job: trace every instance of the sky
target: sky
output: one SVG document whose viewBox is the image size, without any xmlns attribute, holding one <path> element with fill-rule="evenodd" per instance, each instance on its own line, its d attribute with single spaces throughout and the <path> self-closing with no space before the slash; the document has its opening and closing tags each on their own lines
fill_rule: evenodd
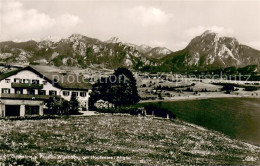
<svg viewBox="0 0 260 166">
<path fill-rule="evenodd" d="M 187 46 L 191 39 L 201 34 L 207 30 L 211 30 L 224 36 L 236 37 L 239 42 L 260 50 L 260 0 L 249 1 L 221 0 L 217 1 L 211 0 L 207 1 L 203 0 L 144 0 L 140 1 L 118 0 L 53 0 L 0 0 L 0 41 L 14 40 L 17 41 L 23 41 L 32 39 L 37 40 L 50 36 L 54 38 L 58 37 L 63 38 L 69 37 L 71 34 L 76 33 L 104 41 L 108 40 L 112 37 L 117 37 L 122 41 L 139 45 L 144 44 L 155 47 L 156 46 L 166 47 L 174 51 L 180 50 Z"/>
</svg>

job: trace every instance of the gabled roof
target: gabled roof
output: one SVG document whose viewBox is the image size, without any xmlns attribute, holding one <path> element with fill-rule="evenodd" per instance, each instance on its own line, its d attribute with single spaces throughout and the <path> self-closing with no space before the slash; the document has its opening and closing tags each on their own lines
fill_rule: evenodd
<svg viewBox="0 0 260 166">
<path fill-rule="evenodd" d="M 10 76 L 14 75 L 20 71 L 21 70 L 15 70 L 8 72 L 0 75 L 0 81 L 4 79 L 9 77 Z"/>
<path fill-rule="evenodd" d="M 63 74 L 56 72 L 48 72 L 43 74 L 47 78 L 56 82 L 56 86 L 62 89 L 71 90 L 85 90 L 92 89 L 92 85 L 84 79 L 84 77 L 79 75 L 71 74 Z"/>
<path fill-rule="evenodd" d="M 5 73 L 1 75 L 0 76 L 0 81 L 9 77 L 15 75 L 20 72 L 26 70 L 27 70 L 31 71 L 40 76 L 43 77 L 43 75 L 39 72 L 30 66 L 26 66 L 28 67 L 21 68 L 17 70 L 15 70 Z"/>
<path fill-rule="evenodd" d="M 32 67 L 32 66 L 28 66 L 17 70 L 11 71 L 7 73 L 0 75 L 0 81 L 9 77 L 15 75 L 20 72 L 26 70 L 28 70 L 36 74 L 40 77 L 51 83 L 53 86 L 61 89 L 72 90 L 87 90 L 92 89 L 92 85 L 90 83 L 86 82 L 82 76 L 72 75 L 74 74 L 65 75 L 55 72 L 45 72 L 39 71 Z M 76 79 L 69 79 L 72 78 L 78 78 Z"/>
</svg>

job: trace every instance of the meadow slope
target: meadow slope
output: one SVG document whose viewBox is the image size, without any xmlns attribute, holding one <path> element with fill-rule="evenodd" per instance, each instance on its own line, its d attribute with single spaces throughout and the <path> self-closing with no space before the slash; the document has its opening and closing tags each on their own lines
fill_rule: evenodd
<svg viewBox="0 0 260 166">
<path fill-rule="evenodd" d="M 48 165 L 97 164 L 136 164 L 153 165 L 158 164 L 162 165 L 205 164 L 214 165 L 218 164 L 249 165 L 255 165 L 259 164 L 260 152 L 260 148 L 246 143 L 231 139 L 220 133 L 215 131 L 209 130 L 178 120 L 173 121 L 155 118 L 141 117 L 122 115 L 99 115 L 88 117 L 71 117 L 55 119 L 37 120 L 0 120 L 0 163 L 15 164 L 39 165 L 40 164 Z"/>
</svg>

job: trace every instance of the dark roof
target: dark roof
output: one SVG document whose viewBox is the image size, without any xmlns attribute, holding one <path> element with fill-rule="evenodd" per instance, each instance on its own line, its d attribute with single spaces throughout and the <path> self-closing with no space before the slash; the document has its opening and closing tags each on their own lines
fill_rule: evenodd
<svg viewBox="0 0 260 166">
<path fill-rule="evenodd" d="M 20 71 L 21 70 L 15 70 L 8 72 L 0 75 L 0 81 L 4 79 L 9 77 L 10 76 L 14 75 Z"/>
<path fill-rule="evenodd" d="M 42 74 L 36 70 L 31 67 L 32 66 L 28 66 L 23 68 L 22 68 L 8 72 L 1 75 L 0 76 L 0 81 L 9 77 L 13 75 L 15 75 L 21 71 L 25 70 L 29 70 L 37 74 L 38 75 L 42 76 Z"/>
<path fill-rule="evenodd" d="M 74 90 L 87 90 L 92 89 L 92 85 L 88 82 L 81 76 L 73 74 L 71 74 L 66 75 L 56 72 L 49 72 L 39 71 L 31 66 L 28 66 L 17 70 L 11 71 L 7 73 L 0 75 L 0 81 L 7 78 L 20 72 L 20 71 L 27 70 L 31 71 L 43 78 L 52 84 L 56 87 L 61 89 Z"/>
<path fill-rule="evenodd" d="M 51 80 L 52 80 L 57 83 L 57 86 L 63 89 L 72 90 L 85 90 L 92 89 L 92 85 L 82 76 L 74 74 L 64 74 L 56 72 L 47 72 L 49 73 L 44 73 L 45 77 Z"/>
</svg>

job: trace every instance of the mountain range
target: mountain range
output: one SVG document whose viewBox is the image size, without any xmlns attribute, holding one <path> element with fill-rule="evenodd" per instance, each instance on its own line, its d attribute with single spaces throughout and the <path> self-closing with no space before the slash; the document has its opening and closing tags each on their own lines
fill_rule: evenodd
<svg viewBox="0 0 260 166">
<path fill-rule="evenodd" d="M 147 45 L 137 45 L 120 41 L 118 38 L 114 37 L 106 41 L 102 41 L 94 38 L 90 38 L 79 34 L 74 34 L 67 38 L 63 39 L 58 39 L 52 40 L 48 38 L 38 41 L 31 40 L 24 42 L 14 42 L 12 41 L 0 42 L 0 61 L 10 63 L 16 62 L 23 63 L 38 63 L 59 66 L 77 66 L 83 68 L 90 66 L 99 66 L 113 69 L 124 66 L 137 70 L 146 71 L 176 71 L 199 70 L 205 70 L 230 67 L 243 67 L 249 65 L 257 65 L 259 70 L 260 64 L 260 51 L 239 43 L 236 38 L 219 36 L 218 34 L 210 31 L 206 31 L 201 35 L 196 37 L 182 50 L 175 52 L 165 47 L 151 47 Z"/>
</svg>

